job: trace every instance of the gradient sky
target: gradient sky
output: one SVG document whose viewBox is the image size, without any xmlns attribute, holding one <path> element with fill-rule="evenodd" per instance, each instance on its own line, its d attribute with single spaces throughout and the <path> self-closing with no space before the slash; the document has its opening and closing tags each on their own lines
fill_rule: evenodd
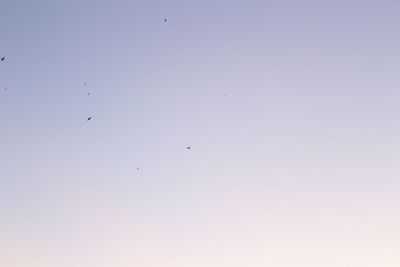
<svg viewBox="0 0 400 267">
<path fill-rule="evenodd" d="M 266 267 L 354 267 L 400 267 L 400 101 L 400 1 L 311 0 L 239 1 L 234 0 L 170 1 L 0 0 L 0 56 L 7 57 L 0 65 L 0 266 L 9 267 Z"/>
</svg>

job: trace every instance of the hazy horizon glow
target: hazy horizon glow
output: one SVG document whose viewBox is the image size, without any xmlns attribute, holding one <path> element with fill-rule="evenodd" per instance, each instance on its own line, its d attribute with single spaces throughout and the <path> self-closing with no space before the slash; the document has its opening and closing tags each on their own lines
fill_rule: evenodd
<svg viewBox="0 0 400 267">
<path fill-rule="evenodd" d="M 57 1 L 19 1 L 3 0 L 1 4 L 0 29 L 0 56 L 7 57 L 0 65 L 0 267 L 107 267 L 111 266 L 172 267 L 293 267 L 354 267 L 400 267 L 400 181 L 400 104 L 400 16 L 400 1 L 319 1 L 313 0 L 251 1 L 100 1 L 83 0 Z"/>
</svg>

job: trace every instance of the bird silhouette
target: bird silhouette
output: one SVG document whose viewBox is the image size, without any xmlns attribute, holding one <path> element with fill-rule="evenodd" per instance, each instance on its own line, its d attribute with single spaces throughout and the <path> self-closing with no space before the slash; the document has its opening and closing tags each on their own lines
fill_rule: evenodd
<svg viewBox="0 0 400 267">
<path fill-rule="evenodd" d="M 90 121 L 92 118 L 93 117 L 88 117 L 87 121 Z"/>
<path fill-rule="evenodd" d="M 2 58 L 1 56 L 1 61 L 4 61 L 5 59 L 4 55 Z"/>
<path fill-rule="evenodd" d="M 190 150 L 191 148 L 191 146 L 186 147 L 187 150 Z"/>
<path fill-rule="evenodd" d="M 167 22 L 167 19 L 164 19 L 164 22 Z"/>
</svg>

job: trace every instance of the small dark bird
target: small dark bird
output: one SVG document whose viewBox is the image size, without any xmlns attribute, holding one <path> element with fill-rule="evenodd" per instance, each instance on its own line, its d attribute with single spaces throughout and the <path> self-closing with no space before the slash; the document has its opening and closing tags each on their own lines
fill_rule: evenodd
<svg viewBox="0 0 400 267">
<path fill-rule="evenodd" d="M 1 61 L 4 61 L 5 59 L 4 55 L 2 58 L 1 56 Z"/>
<path fill-rule="evenodd" d="M 187 150 L 190 150 L 191 148 L 191 146 L 186 147 Z"/>
<path fill-rule="evenodd" d="M 90 117 L 86 120 L 89 121 L 93 118 L 91 117 Z"/>
<path fill-rule="evenodd" d="M 90 95 L 90 93 L 87 94 Z"/>
<path fill-rule="evenodd" d="M 164 19 L 164 22 L 167 22 L 167 19 Z"/>
</svg>

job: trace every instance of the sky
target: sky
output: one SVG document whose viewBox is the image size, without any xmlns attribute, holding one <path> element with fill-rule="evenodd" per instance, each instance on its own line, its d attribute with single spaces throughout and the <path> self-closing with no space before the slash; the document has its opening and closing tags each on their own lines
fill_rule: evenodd
<svg viewBox="0 0 400 267">
<path fill-rule="evenodd" d="M 338 0 L 270 0 L 137 1 L 51 0 L 0 0 L 0 56 L 6 56 L 0 64 L 0 267 L 107 267 L 111 266 L 172 267 L 321 267 L 396 267 L 400 265 L 400 164 L 400 75 L 400 1 Z"/>
</svg>

